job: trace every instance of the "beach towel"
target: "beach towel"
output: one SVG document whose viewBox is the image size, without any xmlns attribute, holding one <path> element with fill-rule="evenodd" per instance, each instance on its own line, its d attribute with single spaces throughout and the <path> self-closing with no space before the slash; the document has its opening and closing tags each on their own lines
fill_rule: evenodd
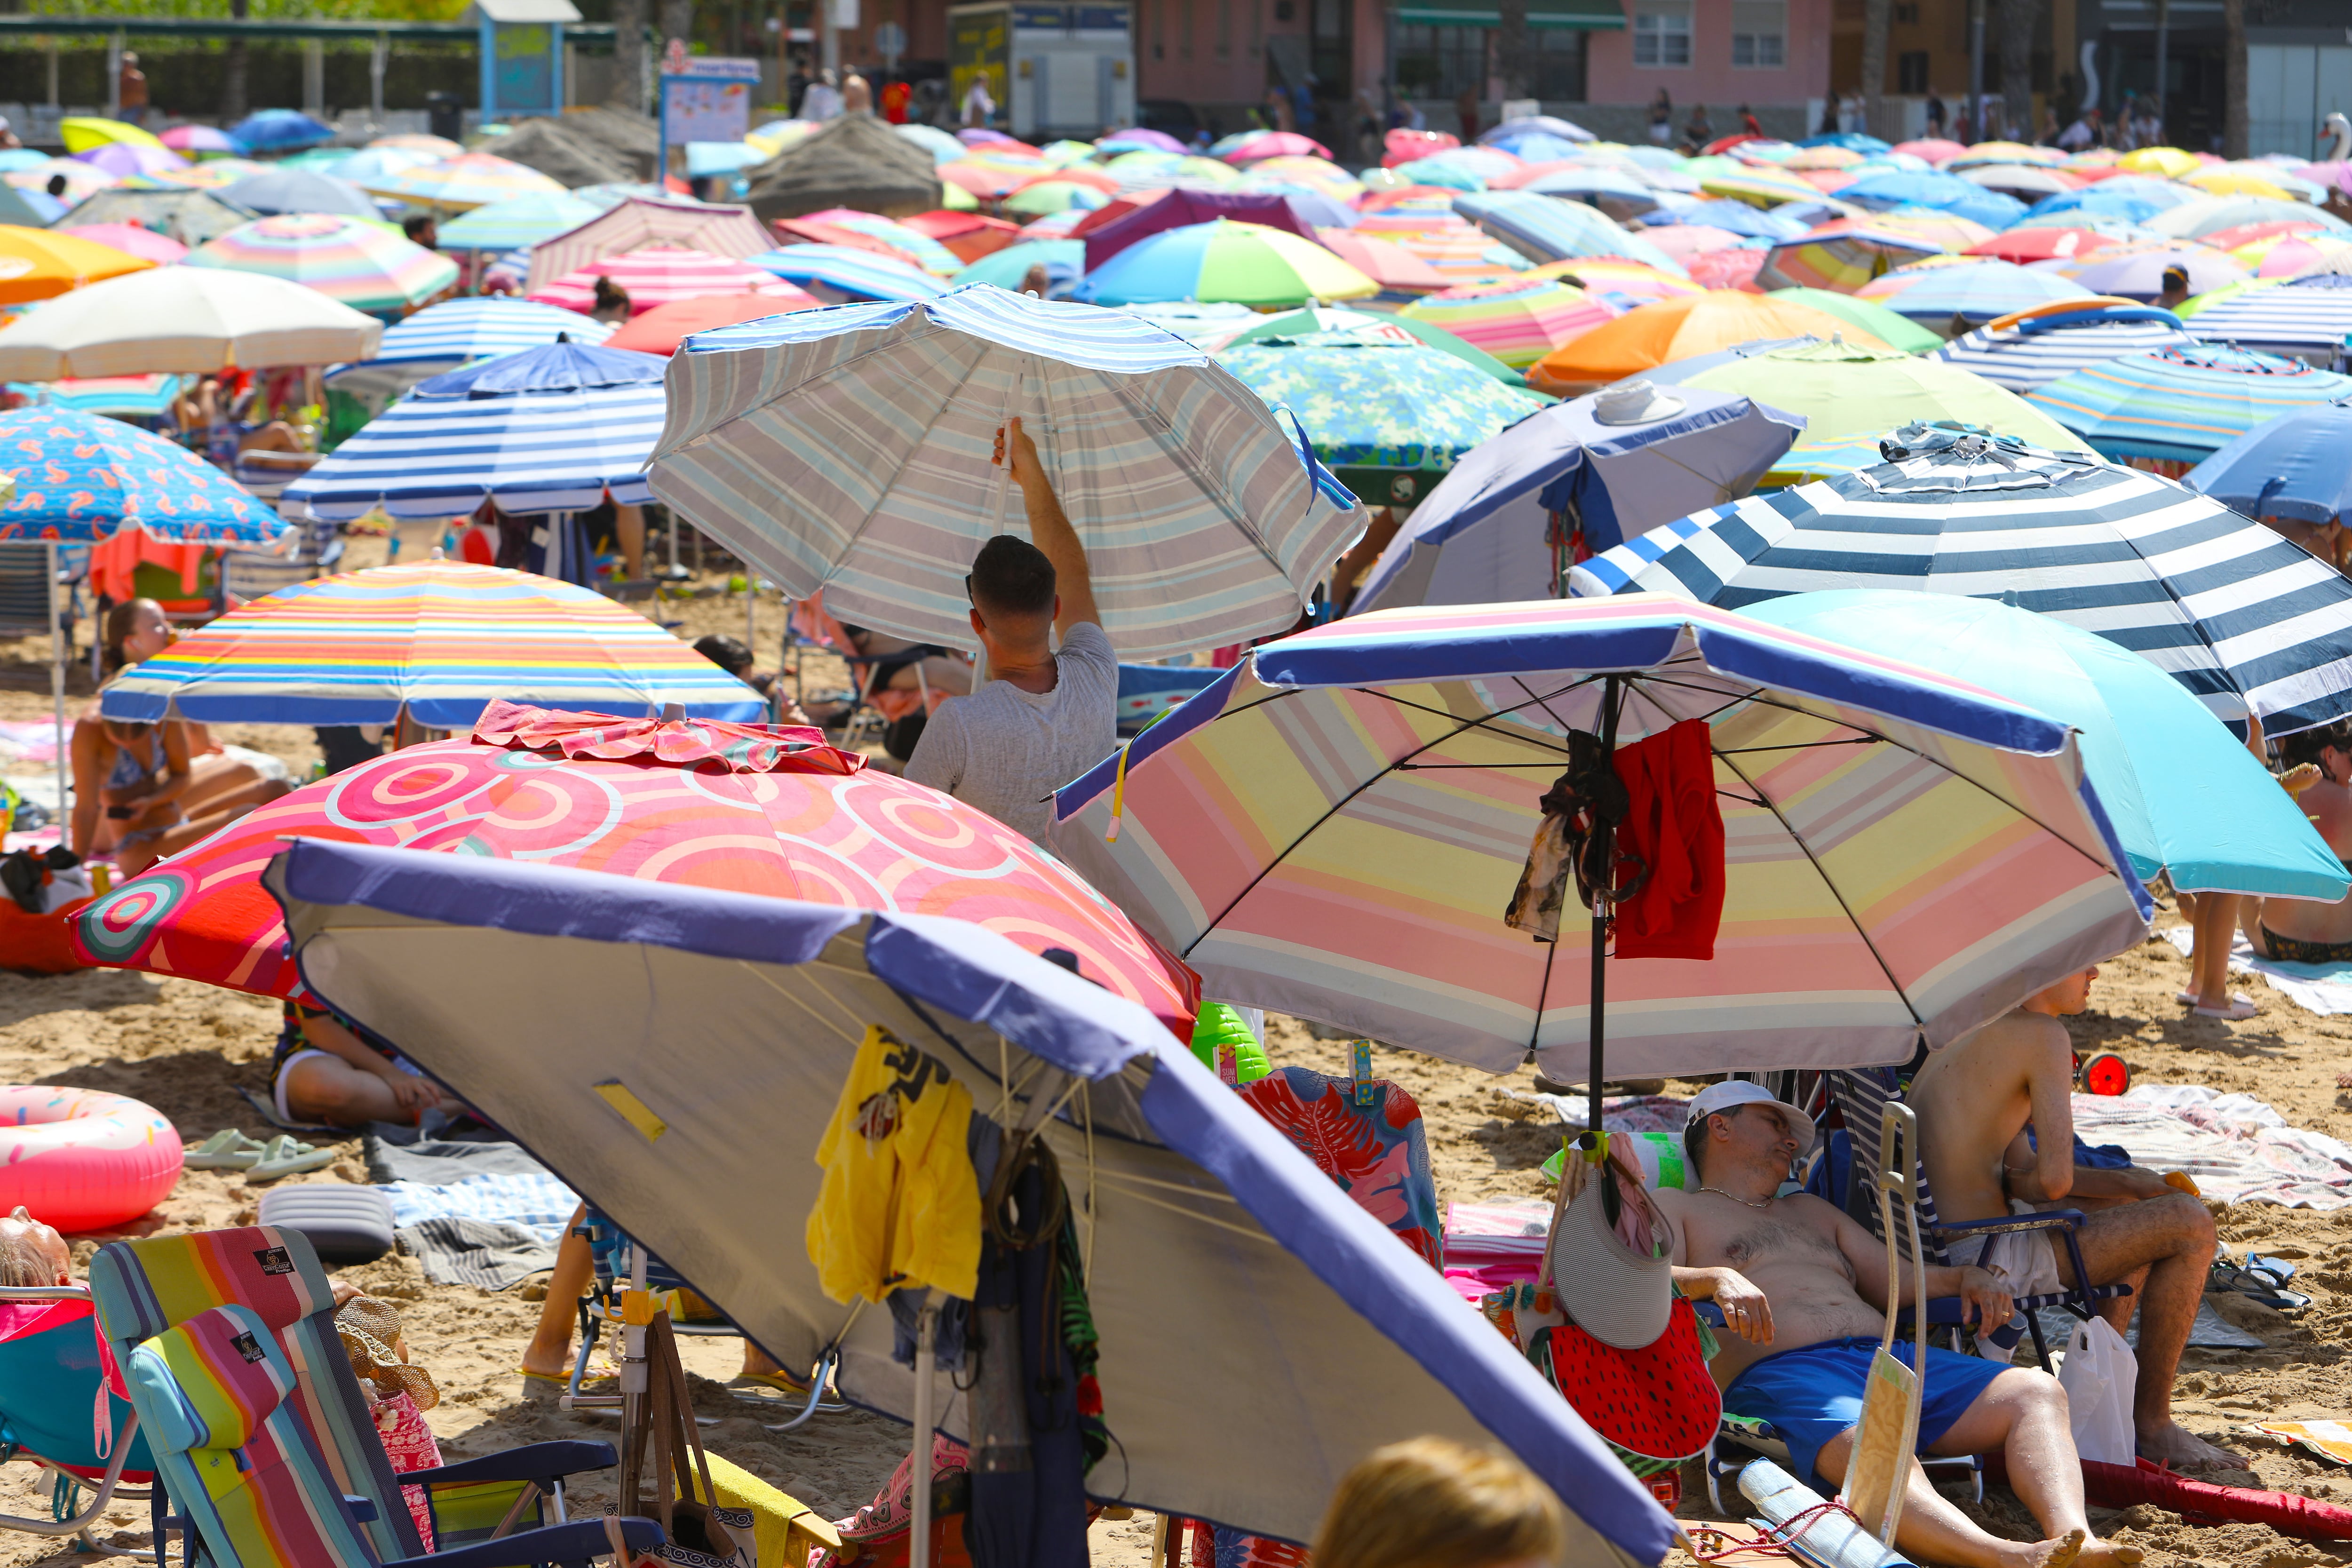
<svg viewBox="0 0 2352 1568">
<path fill-rule="evenodd" d="M 436 1185 L 457 1182 L 477 1174 L 547 1175 L 546 1167 L 520 1145 L 491 1134 L 477 1139 L 453 1139 L 421 1133 L 416 1128 L 380 1122 L 371 1124 L 363 1141 L 364 1159 L 372 1180 L 380 1183 L 405 1182 Z"/>
<path fill-rule="evenodd" d="M 417 1258 L 428 1279 L 436 1283 L 469 1285 L 498 1292 L 554 1268 L 562 1236 L 518 1226 L 446 1216 L 428 1219 L 394 1232 L 401 1250 Z"/>
<path fill-rule="evenodd" d="M 2230 959 L 2230 970 L 2261 974 L 2268 985 L 2307 1012 L 2321 1016 L 2352 1014 L 2352 965 L 2328 965 L 2291 963 L 2256 955 L 2242 934 L 2235 934 Z M 2186 957 L 2193 954 L 2193 932 L 2184 925 L 2160 933 Z"/>
<path fill-rule="evenodd" d="M 981 1199 L 965 1135 L 973 1107 L 971 1093 L 938 1061 L 873 1026 L 867 1032 L 814 1156 L 825 1172 L 817 1202 L 807 1218 L 805 1242 L 826 1295 L 836 1301 L 881 1300 L 894 1290 L 929 1286 L 969 1300 L 976 1286 L 981 1253 Z"/>
<path fill-rule="evenodd" d="M 546 1173 L 519 1174 L 494 1172 L 470 1176 L 457 1182 L 436 1184 L 400 1181 L 379 1184 L 393 1204 L 395 1227 L 407 1228 L 433 1219 L 458 1218 L 514 1226 L 541 1235 L 551 1242 L 557 1242 L 580 1200 L 563 1183 Z"/>
<path fill-rule="evenodd" d="M 2086 1141 L 2120 1145 L 2143 1167 L 2188 1173 L 2205 1197 L 2227 1202 L 2259 1201 L 2324 1211 L 2352 1205 L 2352 1147 L 2325 1133 L 2292 1126 L 2269 1104 L 2242 1094 L 2227 1094 L 2199 1085 L 2142 1085 L 2121 1097 L 2074 1095 L 2072 1101 L 2076 1132 Z"/>
</svg>

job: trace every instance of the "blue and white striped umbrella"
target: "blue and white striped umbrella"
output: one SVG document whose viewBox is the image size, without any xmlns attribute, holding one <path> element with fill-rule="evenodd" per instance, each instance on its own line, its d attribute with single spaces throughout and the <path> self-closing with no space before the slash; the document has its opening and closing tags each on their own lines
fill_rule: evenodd
<svg viewBox="0 0 2352 1568">
<path fill-rule="evenodd" d="M 568 334 L 571 342 L 595 346 L 612 334 L 615 327 L 573 311 L 517 298 L 492 296 L 450 300 L 426 308 L 386 329 L 373 362 L 446 362 L 455 366 L 475 359 L 499 356 L 554 343 L 559 334 Z"/>
<path fill-rule="evenodd" d="M 2064 277 L 2032 270 L 2001 260 L 1987 258 L 1977 263 L 1924 268 L 1917 280 L 1891 294 L 1872 297 L 1887 309 L 1924 325 L 1943 329 L 1955 318 L 1979 323 L 2062 300 L 2088 300 L 2092 292 Z"/>
<path fill-rule="evenodd" d="M 2082 454 L 2055 454 L 2011 440 L 1910 427 L 1888 437 L 1886 464 L 1696 513 L 1591 559 L 1570 573 L 1575 593 L 1668 592 L 1734 610 L 1790 594 L 1829 589 L 1890 588 L 2001 599 L 2099 634 L 2153 660 L 2226 721 L 2242 724 L 2250 709 L 2273 736 L 2352 716 L 2352 581 L 2264 527 L 2168 479 Z"/>
<path fill-rule="evenodd" d="M 749 263 L 804 289 L 830 303 L 877 300 L 900 302 L 936 298 L 950 286 L 921 270 L 873 253 L 847 247 L 819 244 L 796 244 L 749 258 Z"/>
<path fill-rule="evenodd" d="M 1454 204 L 1455 213 L 1537 262 L 1547 263 L 1582 257 L 1620 256 L 1649 265 L 1679 279 L 1687 276 L 1685 268 L 1652 242 L 1623 228 L 1597 209 L 1585 204 L 1520 191 L 1494 191 L 1460 196 Z"/>
<path fill-rule="evenodd" d="M 977 283 L 929 301 L 843 307 L 748 322 L 688 337 L 669 364 L 670 416 L 649 470 L 654 495 L 801 598 L 823 590 L 834 613 L 907 637 L 957 647 L 971 643 L 965 575 L 977 551 L 994 533 L 1026 531 L 1022 498 L 991 459 L 997 430 L 1007 416 L 1021 416 L 1085 548 L 1105 631 L 1130 660 L 1239 642 L 1288 627 L 1337 549 L 1361 525 L 1354 499 L 1316 462 L 1303 433 L 1195 346 L 1121 311 L 1031 298 Z"/>
<path fill-rule="evenodd" d="M 661 357 L 572 343 L 552 343 L 431 378 L 351 437 L 285 491 L 283 499 L 331 520 L 357 517 L 379 505 L 394 517 L 446 517 L 471 512 L 487 497 L 510 514 L 568 512 L 593 508 L 606 496 L 628 505 L 649 499 L 643 468 L 662 429 L 666 405 Z"/>
<path fill-rule="evenodd" d="M 2207 306 L 2187 320 L 2189 331 L 2207 342 L 2281 353 L 2338 353 L 2352 335 L 2352 278 L 2326 272 L 2313 278 L 2251 288 Z"/>
<path fill-rule="evenodd" d="M 1982 326 L 1936 350 L 1932 356 L 1972 372 L 2012 392 L 2025 395 L 2074 372 L 2127 355 L 2195 341 L 2175 316 L 2159 306 L 2108 305 L 2033 317 L 2007 326 Z"/>
</svg>

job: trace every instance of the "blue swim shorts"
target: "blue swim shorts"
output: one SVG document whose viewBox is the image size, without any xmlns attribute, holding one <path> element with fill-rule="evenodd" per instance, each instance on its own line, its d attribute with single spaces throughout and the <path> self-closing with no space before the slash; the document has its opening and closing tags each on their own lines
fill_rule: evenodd
<svg viewBox="0 0 2352 1568">
<path fill-rule="evenodd" d="M 1841 1338 L 1769 1356 L 1747 1368 L 1723 1393 L 1725 1412 L 1769 1420 L 1790 1447 L 1792 1473 L 1825 1497 L 1835 1491 L 1813 1469 L 1821 1447 L 1859 1424 L 1869 1367 L 1880 1342 L 1874 1338 Z M 1916 1452 L 1926 1454 L 2009 1365 L 1929 1346 Z M 1893 1354 L 1906 1366 L 1912 1364 L 1913 1341 L 1898 1338 Z"/>
</svg>

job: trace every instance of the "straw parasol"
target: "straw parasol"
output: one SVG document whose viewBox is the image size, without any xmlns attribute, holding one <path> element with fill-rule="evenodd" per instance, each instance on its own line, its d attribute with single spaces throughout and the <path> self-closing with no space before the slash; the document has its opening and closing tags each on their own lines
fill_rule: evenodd
<svg viewBox="0 0 2352 1568">
<path fill-rule="evenodd" d="M 751 172 L 750 205 L 763 222 L 835 207 L 850 207 L 887 216 L 904 216 L 939 208 L 942 196 L 935 163 L 929 154 L 869 114 L 846 114 Z"/>
<path fill-rule="evenodd" d="M 570 117 L 538 116 L 520 121 L 513 129 L 491 143 L 498 156 L 539 171 L 568 188 L 631 180 L 639 176 L 635 162 L 620 155 L 601 142 L 579 132 L 564 121 Z"/>
</svg>

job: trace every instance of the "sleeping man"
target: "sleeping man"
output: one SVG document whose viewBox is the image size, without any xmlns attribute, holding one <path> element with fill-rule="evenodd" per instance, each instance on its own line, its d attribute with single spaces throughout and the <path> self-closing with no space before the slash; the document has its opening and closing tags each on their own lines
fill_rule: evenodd
<svg viewBox="0 0 2352 1568">
<path fill-rule="evenodd" d="M 1813 1142 L 1811 1121 L 1752 1083 L 1734 1080 L 1709 1087 L 1691 1102 L 1685 1137 L 1693 1191 L 1661 1190 L 1657 1206 L 1675 1232 L 1673 1279 L 1686 1296 L 1717 1302 L 1729 1331 L 1711 1365 L 1728 1412 L 1768 1418 L 1790 1444 L 1793 1474 L 1827 1497 L 1846 1474 L 1870 1362 L 1879 1344 L 1891 1283 L 1885 1246 L 1835 1206 L 1809 1194 L 1775 1195 L 1791 1164 Z M 2084 1511 L 2082 1477 L 2063 1391 L 2049 1374 L 1929 1348 L 1916 1451 L 1944 1456 L 2002 1451 L 2011 1484 L 2047 1537 L 2030 1543 L 1993 1538 L 1935 1490 L 1915 1460 L 1895 1545 L 1917 1562 L 1972 1568 L 2111 1568 L 2141 1561 L 2141 1552 L 2094 1539 Z M 2003 1323 L 2011 1310 L 2006 1287 L 1981 1268 L 1927 1268 L 1927 1295 L 1962 1298 L 1972 1322 Z M 1916 1299 L 1907 1265 L 1899 1287 L 1903 1305 Z M 1914 1345 L 1903 1338 L 1895 1353 L 1908 1364 Z"/>
</svg>

